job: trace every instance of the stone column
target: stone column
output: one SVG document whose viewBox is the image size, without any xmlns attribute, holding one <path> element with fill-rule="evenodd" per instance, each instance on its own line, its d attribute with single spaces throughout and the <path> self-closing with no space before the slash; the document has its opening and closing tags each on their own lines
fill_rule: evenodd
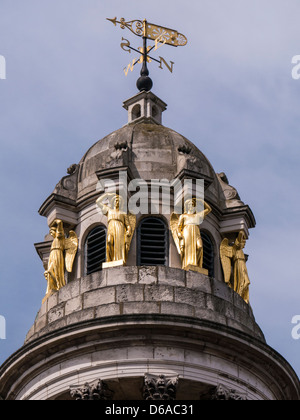
<svg viewBox="0 0 300 420">
<path fill-rule="evenodd" d="M 80 389 L 76 386 L 70 386 L 70 394 L 73 399 L 78 400 L 111 400 L 113 396 L 113 391 L 111 391 L 106 383 L 99 379 L 92 383 L 85 383 Z"/>
<path fill-rule="evenodd" d="M 179 377 L 177 376 L 168 377 L 164 375 L 157 375 L 145 374 L 144 381 L 143 398 L 146 400 L 176 400 L 176 395 Z"/>
</svg>

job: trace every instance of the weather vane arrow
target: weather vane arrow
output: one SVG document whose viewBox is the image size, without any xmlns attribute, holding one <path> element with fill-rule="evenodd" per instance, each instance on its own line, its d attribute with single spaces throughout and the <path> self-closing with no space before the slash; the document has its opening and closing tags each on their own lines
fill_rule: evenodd
<svg viewBox="0 0 300 420">
<path fill-rule="evenodd" d="M 185 46 L 187 43 L 187 38 L 182 34 L 177 31 L 172 29 L 147 22 L 147 20 L 134 20 L 126 22 L 124 18 L 121 18 L 119 22 L 116 17 L 113 19 L 106 19 L 111 22 L 116 26 L 120 25 L 121 29 L 128 29 L 137 36 L 138 36 L 143 38 L 143 47 L 138 49 L 132 47 L 130 43 L 127 39 L 122 38 L 122 41 L 126 41 L 125 43 L 121 43 L 121 47 L 124 51 L 131 52 L 131 50 L 136 51 L 142 55 L 138 59 L 134 59 L 124 70 L 126 77 L 130 69 L 132 72 L 134 67 L 138 63 L 142 63 L 141 77 L 137 80 L 137 86 L 140 91 L 150 91 L 153 85 L 153 83 L 149 76 L 149 71 L 147 67 L 147 63 L 153 60 L 159 63 L 162 70 L 163 68 L 163 64 L 167 67 L 170 72 L 173 72 L 173 68 L 174 62 L 170 61 L 170 66 L 163 57 L 159 57 L 160 61 L 148 55 L 153 49 L 156 50 L 164 45 L 168 45 L 176 47 L 181 46 Z M 155 44 L 151 47 L 147 47 L 147 40 L 155 41 Z"/>
</svg>

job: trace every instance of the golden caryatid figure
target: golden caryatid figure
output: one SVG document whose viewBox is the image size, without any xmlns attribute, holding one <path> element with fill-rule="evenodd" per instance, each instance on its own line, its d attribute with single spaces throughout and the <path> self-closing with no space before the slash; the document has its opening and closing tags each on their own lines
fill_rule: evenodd
<svg viewBox="0 0 300 420">
<path fill-rule="evenodd" d="M 47 281 L 47 291 L 43 303 L 52 294 L 66 285 L 65 278 L 65 270 L 72 272 L 74 260 L 78 249 L 78 237 L 74 231 L 69 231 L 69 238 L 65 238 L 65 233 L 62 220 L 57 219 L 50 225 L 50 234 L 54 239 L 52 243 L 48 264 L 48 267 L 44 274 Z"/>
<path fill-rule="evenodd" d="M 173 237 L 182 261 L 182 268 L 186 270 L 192 270 L 201 272 L 203 267 L 203 244 L 200 231 L 200 225 L 204 219 L 211 211 L 211 207 L 204 201 L 200 199 L 190 199 L 185 202 L 185 212 L 181 215 L 174 213 L 171 216 L 171 228 Z M 201 202 L 203 206 L 203 210 L 197 212 L 196 208 L 198 207 L 197 202 Z"/>
<path fill-rule="evenodd" d="M 122 197 L 117 194 L 107 193 L 98 198 L 97 203 L 103 214 L 107 215 L 108 221 L 107 241 L 106 250 L 106 263 L 103 264 L 103 268 L 107 268 L 126 264 L 127 259 L 136 225 L 136 216 L 130 213 L 126 213 L 123 211 L 124 201 Z M 103 203 L 108 200 L 108 205 Z"/>
<path fill-rule="evenodd" d="M 233 245 L 229 245 L 229 241 L 226 237 L 222 242 L 220 248 L 220 253 L 224 276 L 225 283 L 241 296 L 245 302 L 249 304 L 249 290 L 250 282 L 246 265 L 246 258 L 243 250 L 246 244 L 246 236 L 244 232 L 240 231 L 236 240 Z"/>
</svg>

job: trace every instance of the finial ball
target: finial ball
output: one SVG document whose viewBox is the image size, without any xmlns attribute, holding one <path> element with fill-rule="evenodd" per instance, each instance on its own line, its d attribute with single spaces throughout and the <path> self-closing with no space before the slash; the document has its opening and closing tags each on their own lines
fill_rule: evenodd
<svg viewBox="0 0 300 420">
<path fill-rule="evenodd" d="M 145 91 L 149 91 L 152 89 L 153 85 L 152 79 L 148 76 L 141 76 L 137 81 L 137 87 L 140 92 Z"/>
</svg>

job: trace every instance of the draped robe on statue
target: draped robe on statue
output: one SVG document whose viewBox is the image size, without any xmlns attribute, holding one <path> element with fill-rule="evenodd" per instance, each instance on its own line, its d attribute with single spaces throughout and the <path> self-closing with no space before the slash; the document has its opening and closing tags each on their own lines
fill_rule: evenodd
<svg viewBox="0 0 300 420">
<path fill-rule="evenodd" d="M 48 283 L 47 294 L 51 291 L 59 290 L 66 285 L 64 273 L 65 272 L 64 249 L 65 251 L 65 238 L 64 231 L 62 223 L 58 224 L 54 240 L 53 239 L 48 265 Z"/>
<path fill-rule="evenodd" d="M 119 261 L 120 260 L 126 261 L 126 243 L 125 245 L 126 234 L 129 224 L 128 216 L 125 213 L 115 209 L 108 209 L 108 220 L 107 253 L 107 262 Z"/>
<path fill-rule="evenodd" d="M 181 246 L 184 250 L 183 261 L 183 269 L 189 266 L 194 266 L 202 268 L 203 264 L 203 245 L 201 237 L 200 230 L 199 226 L 202 222 L 204 218 L 204 210 L 203 212 L 194 214 L 184 214 L 180 216 L 179 221 L 179 231 L 183 238 L 183 247 Z"/>
<path fill-rule="evenodd" d="M 246 303 L 249 303 L 249 290 L 250 282 L 246 265 L 246 260 L 245 255 L 242 249 L 237 249 L 235 253 L 233 258 L 234 264 L 234 290 L 244 299 Z"/>
</svg>

